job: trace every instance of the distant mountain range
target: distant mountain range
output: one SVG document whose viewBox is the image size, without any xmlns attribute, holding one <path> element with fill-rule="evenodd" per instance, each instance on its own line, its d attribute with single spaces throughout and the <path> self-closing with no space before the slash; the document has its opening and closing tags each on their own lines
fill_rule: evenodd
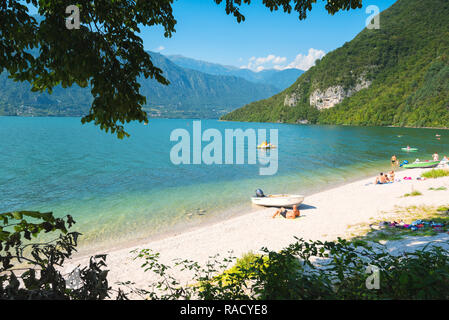
<svg viewBox="0 0 449 320">
<path fill-rule="evenodd" d="M 184 57 L 180 55 L 168 55 L 167 58 L 182 67 L 191 69 L 214 75 L 226 75 L 240 77 L 252 82 L 259 83 L 269 84 L 279 89 L 279 91 L 283 90 L 287 88 L 296 81 L 299 76 L 305 71 L 293 68 L 282 70 L 271 69 L 263 70 L 259 72 L 255 72 L 249 69 L 242 68 L 238 68 L 234 66 L 227 66 Z"/>
<path fill-rule="evenodd" d="M 184 118 L 218 118 L 223 115 L 250 102 L 266 98 L 281 91 L 281 84 L 293 83 L 297 77 L 290 75 L 298 72 L 290 70 L 281 71 L 273 70 L 258 74 L 248 70 L 240 72 L 238 68 L 231 72 L 226 71 L 229 67 L 183 58 L 183 61 L 195 61 L 202 64 L 213 66 L 202 71 L 195 67 L 186 67 L 176 58 L 169 59 L 159 53 L 149 52 L 154 64 L 163 70 L 165 76 L 170 82 L 170 86 L 164 86 L 151 79 L 141 79 L 141 93 L 147 97 L 147 104 L 144 108 L 151 117 Z M 52 94 L 31 92 L 29 83 L 17 83 L 8 78 L 6 73 L 1 73 L 0 78 L 0 115 L 37 116 L 82 116 L 88 113 L 92 100 L 89 88 L 82 88 L 75 86 L 65 89 L 57 87 Z M 211 72 L 214 67 L 216 71 Z"/>
<path fill-rule="evenodd" d="M 300 76 L 294 84 L 282 92 L 270 98 L 254 102 L 223 117 L 223 120 L 244 121 L 296 123 L 340 124 L 345 125 L 433 127 L 449 127 L 449 0 L 399 0 L 380 14 L 380 29 L 366 28 L 351 41 L 317 61 L 316 65 Z"/>
</svg>

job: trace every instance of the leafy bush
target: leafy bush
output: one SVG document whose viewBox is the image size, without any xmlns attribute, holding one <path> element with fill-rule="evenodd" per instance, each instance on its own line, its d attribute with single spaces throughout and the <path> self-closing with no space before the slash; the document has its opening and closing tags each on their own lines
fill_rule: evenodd
<svg viewBox="0 0 449 320">
<path fill-rule="evenodd" d="M 142 297 L 153 299 L 200 299 L 209 300 L 218 299 L 227 300 L 250 299 L 442 299 L 449 299 L 449 251 L 439 247 L 398 255 L 393 255 L 379 247 L 373 247 L 360 240 L 350 242 L 340 239 L 336 242 L 306 241 L 299 239 L 294 243 L 278 252 L 262 248 L 261 254 L 249 253 L 236 261 L 235 257 L 221 258 L 215 255 L 204 267 L 192 260 L 179 260 L 172 267 L 159 263 L 159 254 L 146 249 L 136 253 L 136 259 L 143 259 L 142 268 L 159 276 L 150 289 L 139 289 L 129 282 L 121 283 Z M 108 286 L 105 256 L 91 257 L 89 266 L 80 269 L 76 287 L 68 286 L 67 277 L 60 272 L 60 268 L 75 250 L 79 233 L 67 231 L 75 223 L 70 216 L 56 218 L 50 213 L 24 211 L 0 214 L 3 225 L 0 229 L 0 299 L 102 299 L 111 298 L 114 291 Z M 380 282 L 379 289 L 368 289 L 367 284 L 369 266 L 378 269 Z M 182 284 L 171 272 L 192 272 L 193 284 Z M 38 242 L 40 233 L 59 232 L 59 237 L 52 241 Z M 125 300 L 126 296 L 119 288 L 116 298 Z M 28 222 L 26 218 L 35 223 Z"/>
<path fill-rule="evenodd" d="M 72 253 L 76 251 L 77 240 L 80 234 L 76 232 L 68 232 L 68 230 L 75 222 L 69 214 L 63 218 L 55 218 L 51 212 L 45 213 L 30 211 L 0 213 L 0 220 L 3 224 L 0 228 L 0 299 L 43 299 L 102 300 L 110 297 L 111 290 L 108 284 L 107 277 L 108 270 L 104 271 L 106 256 L 100 255 L 90 258 L 89 266 L 77 270 L 76 274 L 63 275 L 60 270 L 65 260 L 70 258 Z M 60 233 L 55 240 L 45 241 L 38 238 L 41 233 Z M 117 298 L 125 298 L 124 294 L 119 289 Z M 71 286 L 69 279 L 73 279 L 75 283 Z M 25 218 L 29 219 L 35 223 L 28 222 Z"/>
<path fill-rule="evenodd" d="M 147 249 L 140 252 L 137 257 L 145 260 L 145 271 L 152 271 L 162 277 L 152 290 L 139 289 L 139 293 L 146 298 L 159 299 L 224 299 L 228 300 L 241 299 L 403 299 L 449 299 L 449 251 L 439 247 L 426 248 L 412 253 L 406 253 L 396 256 L 378 247 L 372 247 L 361 241 L 350 242 L 340 239 L 336 242 L 306 241 L 297 238 L 297 242 L 278 252 L 262 249 L 263 254 L 246 256 L 229 270 L 228 266 L 231 259 L 220 260 L 216 257 L 203 268 L 197 263 L 190 261 L 181 261 L 176 263 L 175 268 L 193 271 L 193 285 L 183 285 L 170 274 L 172 267 L 158 263 L 158 256 Z M 368 273 L 369 267 L 377 269 L 379 273 L 380 286 L 377 290 L 367 288 Z"/>
</svg>

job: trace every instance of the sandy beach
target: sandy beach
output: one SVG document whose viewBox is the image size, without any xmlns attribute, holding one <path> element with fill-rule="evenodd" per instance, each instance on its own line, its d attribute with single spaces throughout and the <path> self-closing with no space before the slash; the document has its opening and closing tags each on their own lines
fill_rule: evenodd
<svg viewBox="0 0 449 320">
<path fill-rule="evenodd" d="M 144 241 L 137 246 L 100 252 L 108 255 L 107 262 L 109 272 L 109 280 L 112 285 L 118 281 L 132 281 L 142 288 L 150 284 L 153 278 L 150 273 L 145 273 L 140 266 L 142 261 L 134 261 L 131 251 L 146 248 L 160 253 L 160 262 L 171 263 L 175 258 L 191 259 L 203 264 L 212 256 L 218 254 L 226 258 L 231 250 L 233 255 L 238 257 L 250 251 L 256 252 L 264 247 L 274 250 L 278 250 L 294 242 L 294 237 L 315 240 L 334 240 L 339 237 L 348 238 L 353 236 L 357 226 L 380 220 L 394 220 L 397 207 L 449 205 L 449 177 L 421 181 L 416 179 L 425 170 L 416 169 L 396 172 L 396 178 L 399 182 L 383 185 L 374 185 L 375 176 L 314 194 L 306 198 L 300 208 L 301 216 L 293 221 L 282 218 L 271 218 L 276 208 L 265 208 L 227 220 L 161 239 Z M 423 239 L 419 238 L 395 243 L 395 250 L 410 250 L 436 239 Z M 66 264 L 64 269 L 68 272 L 76 266 L 87 262 L 88 256 L 76 256 Z M 423 195 L 412 197 L 402 197 L 414 190 L 420 191 Z M 183 281 L 189 281 L 189 273 L 179 273 L 179 278 Z M 449 235 L 445 233 L 437 237 L 439 241 L 449 240 Z M 446 190 L 434 191 L 428 189 L 446 187 Z M 409 176 L 413 180 L 403 180 Z"/>
</svg>

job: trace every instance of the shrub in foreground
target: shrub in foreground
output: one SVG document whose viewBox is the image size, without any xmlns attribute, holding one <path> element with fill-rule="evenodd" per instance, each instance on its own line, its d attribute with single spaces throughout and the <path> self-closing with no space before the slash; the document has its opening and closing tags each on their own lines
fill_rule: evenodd
<svg viewBox="0 0 449 320">
<path fill-rule="evenodd" d="M 229 269 L 229 263 L 234 260 L 230 258 L 220 260 L 215 256 L 204 268 L 195 262 L 186 260 L 176 262 L 174 267 L 192 271 L 193 276 L 191 285 L 183 285 L 170 272 L 174 269 L 158 262 L 159 255 L 147 249 L 138 253 L 137 258 L 144 260 L 143 266 L 146 271 L 153 271 L 162 278 L 151 290 L 139 290 L 139 294 L 146 298 L 159 299 L 224 299 L 228 300 L 241 299 L 413 299 L 449 299 L 449 251 L 440 247 L 425 248 L 414 252 L 394 256 L 379 246 L 373 247 L 362 241 L 349 241 L 340 239 L 336 242 L 306 241 L 297 238 L 297 242 L 278 252 L 263 248 L 260 255 L 250 254 Z M 377 276 L 379 287 L 374 289 L 370 281 L 374 281 Z"/>
<path fill-rule="evenodd" d="M 30 211 L 0 213 L 0 265 L 0 299 L 13 299 L 28 300 L 32 299 L 59 300 L 99 300 L 110 298 L 112 291 L 108 284 L 107 277 L 108 271 L 104 269 L 106 256 L 102 255 L 91 257 L 88 266 L 77 270 L 76 274 L 62 275 L 61 268 L 65 260 L 70 258 L 72 254 L 76 251 L 77 241 L 80 234 L 76 232 L 68 232 L 68 230 L 75 222 L 70 215 L 63 218 L 55 218 L 51 212 L 45 213 Z M 58 235 L 52 240 L 44 240 L 38 236 L 43 233 L 54 233 Z M 119 291 L 116 298 L 124 298 L 123 292 Z M 73 283 L 67 281 L 73 278 Z"/>
<path fill-rule="evenodd" d="M 147 249 L 137 252 L 136 259 L 144 259 L 142 266 L 145 271 L 152 272 L 159 276 L 150 289 L 140 289 L 130 282 L 120 283 L 134 293 L 148 299 L 202 299 L 206 300 L 269 299 L 449 299 L 449 251 L 440 247 L 425 248 L 411 253 L 393 255 L 378 246 L 374 247 L 363 241 L 349 241 L 340 239 L 334 242 L 308 241 L 296 238 L 296 242 L 278 252 L 262 248 L 260 254 L 247 254 L 236 261 L 234 257 L 222 258 L 215 256 L 204 266 L 192 260 L 178 260 L 170 267 L 159 262 L 159 254 Z M 109 285 L 104 255 L 92 257 L 88 266 L 79 270 L 76 286 L 68 286 L 67 281 L 71 276 L 62 274 L 60 270 L 64 262 L 75 252 L 79 233 L 67 231 L 75 223 L 70 216 L 56 218 L 50 213 L 24 211 L 0 214 L 0 267 L 0 299 L 70 299 L 74 300 L 115 298 L 126 299 L 126 294 L 121 290 L 112 290 Z M 191 284 L 183 284 L 173 275 L 180 271 L 192 273 Z M 40 233 L 58 233 L 57 239 L 42 242 L 38 237 Z M 372 279 L 377 279 L 379 286 L 369 287 Z"/>
</svg>

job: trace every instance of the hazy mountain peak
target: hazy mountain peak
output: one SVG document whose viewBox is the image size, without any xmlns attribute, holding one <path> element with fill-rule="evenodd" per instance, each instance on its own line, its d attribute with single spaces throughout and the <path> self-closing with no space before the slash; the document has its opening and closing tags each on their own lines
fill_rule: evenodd
<svg viewBox="0 0 449 320">
<path fill-rule="evenodd" d="M 251 70 L 247 68 L 240 68 L 233 66 L 223 65 L 185 57 L 181 55 L 168 55 L 167 58 L 178 65 L 182 67 L 191 69 L 214 75 L 223 75 L 240 77 L 252 82 L 268 84 L 276 87 L 280 91 L 286 88 L 296 81 L 296 80 L 304 71 L 292 68 L 292 69 L 279 70 L 273 69 L 268 69 L 257 72 Z"/>
</svg>

